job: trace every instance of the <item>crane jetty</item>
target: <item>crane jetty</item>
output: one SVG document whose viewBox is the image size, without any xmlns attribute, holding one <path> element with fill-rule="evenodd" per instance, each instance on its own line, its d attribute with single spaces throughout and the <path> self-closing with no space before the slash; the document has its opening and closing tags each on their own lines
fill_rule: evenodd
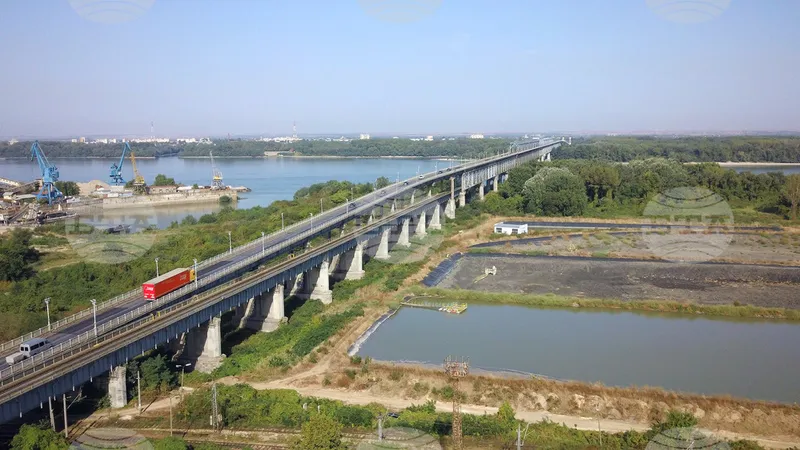
<svg viewBox="0 0 800 450">
<path fill-rule="evenodd" d="M 423 301 L 405 300 L 401 302 L 401 306 L 404 306 L 417 308 L 430 309 L 452 314 L 460 314 L 466 311 L 468 306 L 466 303 L 459 303 L 455 302 L 449 303 L 444 303 Z"/>
</svg>

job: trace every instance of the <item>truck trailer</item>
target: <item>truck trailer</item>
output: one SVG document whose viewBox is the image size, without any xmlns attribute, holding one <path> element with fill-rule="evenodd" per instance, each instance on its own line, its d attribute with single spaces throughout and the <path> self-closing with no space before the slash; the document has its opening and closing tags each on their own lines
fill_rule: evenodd
<svg viewBox="0 0 800 450">
<path fill-rule="evenodd" d="M 196 275 L 192 269 L 182 268 L 177 268 L 142 284 L 143 294 L 144 298 L 150 300 L 154 300 L 186 285 L 195 280 Z"/>
</svg>

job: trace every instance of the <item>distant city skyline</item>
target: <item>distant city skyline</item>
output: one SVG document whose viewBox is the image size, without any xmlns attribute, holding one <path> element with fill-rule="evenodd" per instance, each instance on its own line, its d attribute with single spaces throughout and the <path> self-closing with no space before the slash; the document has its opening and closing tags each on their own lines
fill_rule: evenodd
<svg viewBox="0 0 800 450">
<path fill-rule="evenodd" d="M 800 14 L 800 3 L 732 0 L 694 24 L 647 0 L 633 0 L 613 5 L 583 0 L 548 2 L 509 0 L 501 5 L 483 0 L 443 0 L 409 20 L 391 20 L 364 7 L 365 1 L 242 2 L 173 0 L 148 0 L 132 20 L 115 23 L 73 9 L 68 1 L 42 2 L 10 0 L 0 3 L 0 38 L 11 44 L 3 49 L 4 71 L 0 72 L 0 135 L 5 139 L 150 136 L 151 121 L 157 136 L 291 135 L 294 120 L 300 135 L 370 134 L 374 136 L 401 135 L 509 134 L 535 130 L 566 130 L 573 134 L 725 134 L 800 130 L 800 85 L 793 80 L 800 67 L 800 31 L 793 22 Z M 31 22 L 48 32 L 30 33 Z"/>
</svg>

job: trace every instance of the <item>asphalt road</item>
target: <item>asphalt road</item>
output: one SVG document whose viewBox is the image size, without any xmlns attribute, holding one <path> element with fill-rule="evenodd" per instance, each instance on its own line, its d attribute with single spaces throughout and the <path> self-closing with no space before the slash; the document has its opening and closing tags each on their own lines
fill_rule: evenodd
<svg viewBox="0 0 800 450">
<path fill-rule="evenodd" d="M 377 204 L 389 201 L 411 191 L 421 184 L 429 182 L 430 174 L 426 174 L 423 178 L 403 181 L 373 192 L 355 200 L 355 209 L 351 206 L 331 209 L 313 217 L 312 221 L 304 221 L 297 227 L 288 229 L 285 233 L 274 236 L 264 242 L 267 248 L 271 247 L 307 231 L 316 226 L 340 216 L 347 210 L 364 214 L 369 213 Z M 48 339 L 55 346 L 85 332 L 92 330 L 94 325 L 93 317 L 89 315 L 84 319 L 54 332 L 40 336 Z M 208 266 L 198 270 L 197 278 L 201 279 L 212 275 L 219 270 L 224 269 L 261 252 L 261 246 L 256 245 L 239 253 L 232 253 L 230 257 L 221 259 Z M 149 301 L 140 295 L 120 305 L 99 311 L 97 315 L 97 326 L 135 310 Z M 0 371 L 10 366 L 5 362 L 5 357 L 14 351 L 4 352 L 0 361 Z M 454 170 L 444 169 L 438 172 L 444 175 L 455 171 Z M 197 292 L 203 292 L 203 287 Z"/>
</svg>

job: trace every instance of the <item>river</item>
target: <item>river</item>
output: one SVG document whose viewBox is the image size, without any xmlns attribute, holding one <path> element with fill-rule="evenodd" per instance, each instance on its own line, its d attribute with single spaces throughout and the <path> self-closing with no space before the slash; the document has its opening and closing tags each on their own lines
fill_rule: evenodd
<svg viewBox="0 0 800 450">
<path fill-rule="evenodd" d="M 672 390 L 712 395 L 725 394 L 741 397 L 790 403 L 800 401 L 800 345 L 800 325 L 782 322 L 688 318 L 684 315 L 564 309 L 546 309 L 518 306 L 496 306 L 471 304 L 463 315 L 453 315 L 431 310 L 404 308 L 380 326 L 362 345 L 358 354 L 382 361 L 409 361 L 440 365 L 447 355 L 469 356 L 473 367 L 491 370 L 502 369 L 536 374 L 555 379 L 602 383 L 611 386 L 654 386 Z"/>
<path fill-rule="evenodd" d="M 250 208 L 254 206 L 267 206 L 277 200 L 291 199 L 296 191 L 312 184 L 331 180 L 348 181 L 358 183 L 373 182 L 382 175 L 394 182 L 398 176 L 402 179 L 414 177 L 418 171 L 424 172 L 457 164 L 458 162 L 422 159 L 355 158 L 351 159 L 335 158 L 288 158 L 223 158 L 215 159 L 216 164 L 222 173 L 225 185 L 249 187 L 253 192 L 242 193 L 236 207 L 241 208 Z M 212 172 L 210 158 L 187 159 L 172 157 L 155 159 L 137 159 L 137 168 L 145 179 L 150 183 L 158 173 L 174 178 L 177 182 L 189 185 L 196 183 L 206 185 L 211 183 Z M 57 159 L 50 161 L 57 166 L 60 173 L 60 179 L 81 182 L 96 180 L 107 182 L 111 164 L 115 161 L 108 159 Z M 218 204 L 179 205 L 154 208 L 158 226 L 162 228 L 190 214 L 196 217 L 221 209 Z M 38 166 L 27 159 L 0 160 L 0 176 L 22 181 L 35 179 L 40 176 Z M 126 162 L 123 175 L 127 181 L 133 177 L 130 165 Z"/>
</svg>

